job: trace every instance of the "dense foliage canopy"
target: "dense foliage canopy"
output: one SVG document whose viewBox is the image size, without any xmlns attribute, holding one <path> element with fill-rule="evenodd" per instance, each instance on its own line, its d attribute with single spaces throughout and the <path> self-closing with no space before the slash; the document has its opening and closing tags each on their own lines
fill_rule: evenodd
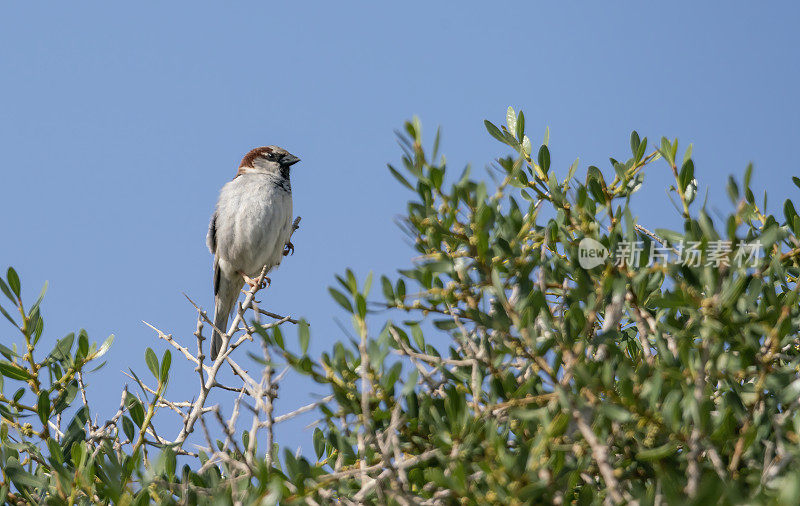
<svg viewBox="0 0 800 506">
<path fill-rule="evenodd" d="M 253 298 L 259 286 L 249 291 L 216 362 L 203 355 L 203 326 L 211 326 L 200 309 L 195 343 L 157 331 L 197 372 L 199 393 L 193 400 L 167 400 L 172 354 L 145 353 L 148 375 L 134 375 L 134 386 L 123 391 L 117 415 L 99 425 L 89 407 L 83 380 L 112 343 L 92 345 L 84 331 L 61 339 L 52 350 L 41 350 L 43 298 L 28 306 L 20 298 L 20 280 L 11 268 L 0 288 L 9 301 L 2 310 L 19 337 L 0 346 L 0 496 L 10 503 L 85 504 L 207 503 L 275 504 L 375 503 L 379 504 L 680 503 L 800 503 L 800 358 L 798 288 L 800 218 L 790 200 L 776 217 L 753 195 L 749 166 L 742 181 L 728 180 L 732 212 L 714 221 L 698 198 L 691 148 L 680 153 L 677 140 L 662 139 L 653 146 L 634 131 L 625 161 L 610 159 L 611 168 L 551 167 L 548 139 L 535 151 L 525 131 L 525 115 L 509 109 L 504 127 L 485 122 L 489 133 L 511 150 L 489 168 L 490 181 L 473 176 L 469 168 L 455 175 L 438 154 L 439 134 L 430 152 L 425 150 L 419 121 L 408 122 L 401 136 L 402 167 L 389 170 L 412 195 L 402 224 L 419 255 L 391 277 L 358 279 L 348 270 L 329 292 L 352 318 L 353 336 L 316 358 L 308 355 L 309 329 L 305 322 L 259 310 Z M 315 381 L 321 400 L 308 406 L 320 418 L 313 430 L 314 454 L 296 455 L 273 440 L 273 427 L 296 415 L 274 413 L 283 364 Z M 638 223 L 630 200 L 650 171 L 671 170 L 676 182 L 668 191 L 683 224 L 682 230 L 651 230 Z M 226 412 L 205 402 L 221 367 L 230 367 L 241 379 Z M 247 375 L 233 359 L 249 347 L 262 369 L 260 378 Z M 155 411 L 169 409 L 181 418 L 174 426 L 152 426 Z M 292 323 L 297 330 L 297 345 L 283 337 Z M 252 416 L 244 434 L 236 428 Z"/>
</svg>

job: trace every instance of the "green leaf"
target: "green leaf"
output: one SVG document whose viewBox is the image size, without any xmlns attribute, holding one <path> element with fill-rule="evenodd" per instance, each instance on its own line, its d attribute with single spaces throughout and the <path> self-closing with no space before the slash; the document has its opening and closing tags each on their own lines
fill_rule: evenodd
<svg viewBox="0 0 800 506">
<path fill-rule="evenodd" d="M 395 296 L 393 287 L 390 280 L 385 276 L 381 276 L 381 281 L 383 293 L 388 303 L 392 304 L 395 300 Z"/>
<path fill-rule="evenodd" d="M 11 301 L 16 303 L 17 302 L 14 297 L 11 291 L 5 281 L 0 276 L 0 291 L 2 291 Z"/>
<path fill-rule="evenodd" d="M 525 121 L 524 113 L 520 110 L 517 118 L 514 131 L 516 136 L 519 142 L 524 143 Z"/>
<path fill-rule="evenodd" d="M 528 136 L 527 135 L 523 135 L 522 141 L 521 143 L 525 158 L 527 159 L 528 161 L 530 156 L 532 148 L 531 146 L 531 142 Z"/>
<path fill-rule="evenodd" d="M 669 140 L 665 137 L 662 137 L 661 141 L 661 145 L 659 149 L 661 155 L 671 166 L 675 165 L 674 161 L 674 157 L 672 154 L 673 150 Z"/>
<path fill-rule="evenodd" d="M 373 273 L 371 270 L 367 275 L 362 292 L 364 296 L 364 297 L 368 297 L 372 285 L 373 279 Z"/>
<path fill-rule="evenodd" d="M 112 334 L 106 339 L 97 351 L 93 354 L 92 359 L 96 359 L 102 357 L 110 348 L 113 342 L 115 336 Z"/>
<path fill-rule="evenodd" d="M 646 137 L 641 140 L 637 151 L 635 154 L 635 159 L 637 163 L 642 160 L 647 149 L 647 145 L 648 141 Z"/>
<path fill-rule="evenodd" d="M 358 285 L 356 277 L 352 270 L 348 268 L 346 271 L 347 280 L 346 285 L 349 289 L 352 294 L 357 293 L 358 289 Z"/>
<path fill-rule="evenodd" d="M 0 361 L 0 374 L 11 379 L 26 381 L 33 378 L 32 377 L 29 372 L 21 367 L 10 362 L 4 361 Z"/>
<path fill-rule="evenodd" d="M 345 295 L 336 289 L 329 286 L 329 292 L 336 302 L 344 308 L 347 312 L 354 313 L 352 305 Z"/>
<path fill-rule="evenodd" d="M 507 127 L 510 132 L 514 132 L 516 127 L 517 117 L 513 108 L 510 105 L 507 109 L 506 119 Z"/>
<path fill-rule="evenodd" d="M 49 285 L 49 281 L 45 281 L 45 282 L 36 301 L 31 308 L 29 312 L 29 314 L 39 307 L 47 291 Z"/>
<path fill-rule="evenodd" d="M 20 328 L 19 326 L 9 313 L 1 306 L 0 307 L 0 313 L 2 313 L 15 327 Z"/>
<path fill-rule="evenodd" d="M 161 384 L 168 380 L 171 363 L 171 353 L 169 349 L 166 349 L 162 357 L 160 371 L 160 375 L 158 378 Z"/>
<path fill-rule="evenodd" d="M 282 350 L 285 349 L 285 344 L 283 339 L 282 332 L 279 326 L 273 327 L 272 338 L 274 343 L 279 346 Z"/>
<path fill-rule="evenodd" d="M 433 323 L 435 327 L 444 330 L 451 330 L 457 328 L 457 323 L 451 319 L 447 319 L 445 320 L 435 320 Z"/>
<path fill-rule="evenodd" d="M 727 187 L 726 187 L 729 198 L 733 204 L 738 203 L 740 192 L 737 184 L 735 180 L 732 176 L 729 176 L 728 181 Z"/>
<path fill-rule="evenodd" d="M 159 367 L 158 360 L 156 355 L 152 349 L 148 347 L 145 352 L 145 356 L 146 364 L 153 375 L 157 380 L 159 377 Z"/>
<path fill-rule="evenodd" d="M 310 334 L 308 325 L 305 321 L 301 321 L 299 325 L 298 332 L 298 336 L 301 348 L 301 352 L 305 355 L 307 352 L 310 340 Z"/>
<path fill-rule="evenodd" d="M 414 188 L 403 175 L 401 175 L 392 165 L 387 165 L 392 175 L 403 185 L 414 192 Z"/>
<path fill-rule="evenodd" d="M 745 197 L 748 203 L 753 204 L 755 203 L 754 194 L 753 194 L 751 189 L 746 187 L 745 192 Z"/>
<path fill-rule="evenodd" d="M 674 455 L 678 448 L 678 444 L 673 441 L 667 443 L 658 447 L 640 450 L 636 455 L 636 460 L 650 461 L 659 460 Z"/>
<path fill-rule="evenodd" d="M 579 158 L 575 158 L 577 159 L 570 165 L 566 179 L 564 181 L 565 186 L 574 176 L 579 164 Z"/>
<path fill-rule="evenodd" d="M 435 159 L 438 157 L 439 146 L 440 142 L 441 134 L 441 128 L 437 126 L 437 130 L 436 133 L 432 150 L 432 158 Z"/>
<path fill-rule="evenodd" d="M 39 396 L 37 404 L 37 413 L 42 424 L 46 427 L 50 414 L 50 403 L 49 396 L 47 391 L 42 391 Z"/>
<path fill-rule="evenodd" d="M 50 454 L 50 459 L 60 466 L 64 464 L 64 457 L 61 448 L 56 440 L 52 438 L 48 438 L 47 443 L 48 450 Z"/>
<path fill-rule="evenodd" d="M 10 266 L 7 271 L 7 278 L 9 286 L 14 294 L 19 298 L 20 294 L 21 286 L 19 278 L 15 270 Z"/>
<path fill-rule="evenodd" d="M 356 307 L 360 318 L 363 319 L 366 317 L 366 300 L 362 293 L 357 293 L 355 296 Z"/>
<path fill-rule="evenodd" d="M 78 335 L 78 350 L 76 350 L 76 357 L 85 357 L 88 353 L 89 348 L 89 344 L 88 335 L 84 329 L 81 329 Z"/>
<path fill-rule="evenodd" d="M 74 333 L 71 333 L 66 336 L 58 341 L 52 352 L 50 353 L 49 358 L 54 360 L 59 361 L 65 360 L 70 357 L 70 351 L 74 341 L 75 335 Z"/>
<path fill-rule="evenodd" d="M 640 138 L 637 132 L 635 130 L 631 132 L 630 141 L 632 154 L 636 157 L 640 144 Z"/>
<path fill-rule="evenodd" d="M 793 183 L 799 188 L 800 188 L 800 178 L 793 176 L 792 179 Z"/>
<path fill-rule="evenodd" d="M 108 361 L 103 361 L 98 365 L 92 368 L 89 372 L 94 372 L 102 368 L 107 362 Z"/>
<path fill-rule="evenodd" d="M 38 317 L 34 325 L 33 332 L 33 343 L 35 347 L 42 335 L 43 330 L 44 326 L 44 320 L 38 312 L 38 308 L 36 308 Z"/>
<path fill-rule="evenodd" d="M 749 163 L 746 168 L 744 176 L 744 185 L 745 189 L 749 189 L 752 175 L 753 168 L 753 164 Z"/>
<path fill-rule="evenodd" d="M 401 303 L 404 301 L 406 294 L 406 288 L 405 283 L 403 279 L 398 279 L 398 280 L 395 287 L 395 292 L 397 296 Z"/>
<path fill-rule="evenodd" d="M 412 336 L 418 348 L 419 349 L 424 352 L 425 350 L 425 343 L 422 331 L 419 325 L 415 323 L 411 326 Z"/>
<path fill-rule="evenodd" d="M 164 470 L 167 476 L 171 478 L 175 478 L 176 460 L 176 455 L 174 451 L 169 447 L 165 447 L 161 456 L 164 460 Z"/>
<path fill-rule="evenodd" d="M 671 147 L 671 160 L 674 162 L 676 159 L 677 152 L 678 146 L 678 140 L 677 138 L 673 140 Z M 688 161 L 689 157 L 690 157 L 691 153 L 690 151 L 687 151 L 687 155 L 685 161 Z"/>
<path fill-rule="evenodd" d="M 39 478 L 25 471 L 22 466 L 18 463 L 16 459 L 11 457 L 6 464 L 5 471 L 11 481 L 18 487 L 24 490 L 29 488 L 35 490 L 37 490 L 45 485 L 45 482 L 43 478 Z"/>
<path fill-rule="evenodd" d="M 135 435 L 135 428 L 130 418 L 125 415 L 122 419 L 122 423 L 123 431 L 128 440 L 133 440 Z"/>
<path fill-rule="evenodd" d="M 129 393 L 127 399 L 127 407 L 132 419 L 137 426 L 141 427 L 144 421 L 144 409 L 142 403 L 135 397 Z"/>
<path fill-rule="evenodd" d="M 0 352 L 10 360 L 14 357 L 20 357 L 20 355 L 4 345 L 0 344 Z"/>
<path fill-rule="evenodd" d="M 679 174 L 679 188 L 682 194 L 685 192 L 687 187 L 694 177 L 694 166 L 692 160 L 688 160 L 682 167 Z"/>
<path fill-rule="evenodd" d="M 786 223 L 791 226 L 794 220 L 798 215 L 794 207 L 793 202 L 789 199 L 787 199 L 784 204 L 784 215 L 786 219 Z"/>
<path fill-rule="evenodd" d="M 487 120 L 485 119 L 484 124 L 487 130 L 493 137 L 502 142 L 506 144 L 506 140 L 503 134 L 497 127 Z"/>
<path fill-rule="evenodd" d="M 550 166 L 550 154 L 549 149 L 544 143 L 540 148 L 538 155 L 538 164 L 544 173 L 548 173 Z"/>
<path fill-rule="evenodd" d="M 316 455 L 318 460 L 320 460 L 324 454 L 326 443 L 324 435 L 322 431 L 318 427 L 314 429 L 313 438 L 313 443 Z"/>
<path fill-rule="evenodd" d="M 71 454 L 72 462 L 75 467 L 79 469 L 83 467 L 87 453 L 86 448 L 80 443 L 78 443 L 71 446 Z"/>
</svg>

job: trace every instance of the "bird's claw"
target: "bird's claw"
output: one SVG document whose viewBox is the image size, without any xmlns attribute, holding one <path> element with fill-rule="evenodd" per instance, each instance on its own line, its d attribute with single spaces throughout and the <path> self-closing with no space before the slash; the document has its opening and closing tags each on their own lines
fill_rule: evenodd
<svg viewBox="0 0 800 506">
<path fill-rule="evenodd" d="M 294 253 L 294 247 L 290 240 L 285 244 L 283 252 L 283 256 L 287 256 Z"/>
<path fill-rule="evenodd" d="M 258 289 L 264 289 L 271 285 L 271 279 L 267 277 L 263 278 L 259 284 L 258 279 L 251 278 L 246 275 L 242 273 L 243 280 L 252 288 L 258 286 Z"/>
</svg>

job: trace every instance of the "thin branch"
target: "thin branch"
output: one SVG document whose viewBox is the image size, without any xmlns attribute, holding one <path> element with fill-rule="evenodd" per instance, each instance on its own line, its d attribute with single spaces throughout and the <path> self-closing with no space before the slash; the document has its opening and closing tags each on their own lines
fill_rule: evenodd
<svg viewBox="0 0 800 506">
<path fill-rule="evenodd" d="M 273 423 L 276 424 L 288 420 L 306 412 L 310 411 L 334 399 L 334 395 L 329 395 L 313 403 L 308 404 L 288 413 L 275 417 Z"/>
<path fill-rule="evenodd" d="M 598 439 L 587 422 L 584 415 L 578 409 L 574 409 L 572 413 L 579 430 L 591 448 L 593 458 L 597 464 L 604 479 L 610 496 L 614 503 L 623 503 L 624 499 L 619 489 L 619 484 L 614 474 L 614 471 L 608 461 L 608 448 L 600 443 Z"/>
</svg>

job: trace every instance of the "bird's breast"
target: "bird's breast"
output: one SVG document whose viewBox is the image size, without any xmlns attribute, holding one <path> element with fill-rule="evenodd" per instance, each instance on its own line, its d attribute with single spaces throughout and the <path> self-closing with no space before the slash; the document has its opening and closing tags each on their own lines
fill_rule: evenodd
<svg viewBox="0 0 800 506">
<path fill-rule="evenodd" d="M 228 183 L 221 193 L 217 211 L 218 219 L 217 230 L 218 252 L 229 264 L 251 276 L 256 275 L 266 263 L 271 268 L 280 262 L 284 245 L 288 238 L 292 212 L 291 194 L 284 190 L 269 177 L 258 175 L 242 175 Z"/>
</svg>

